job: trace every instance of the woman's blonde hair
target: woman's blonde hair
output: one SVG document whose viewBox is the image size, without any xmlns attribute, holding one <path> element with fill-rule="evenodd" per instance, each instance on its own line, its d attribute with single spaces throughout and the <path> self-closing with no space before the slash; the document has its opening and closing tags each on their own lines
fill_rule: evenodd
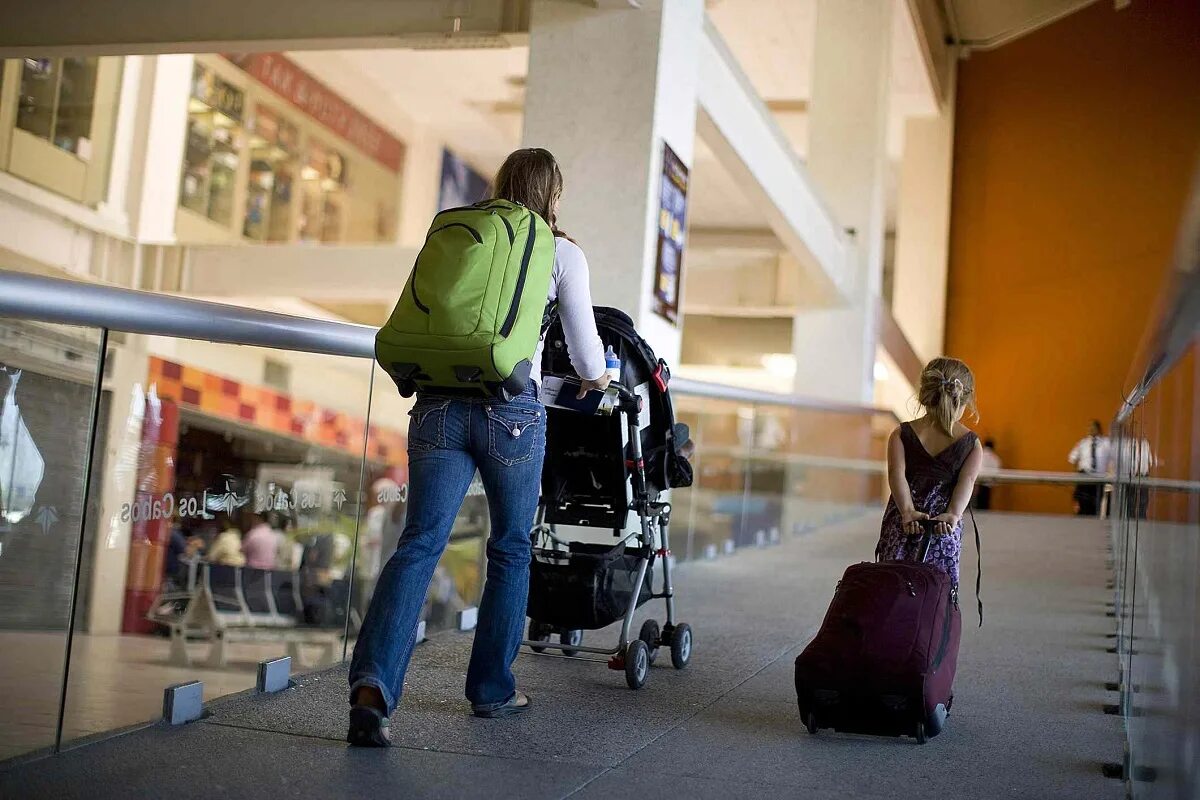
<svg viewBox="0 0 1200 800">
<path fill-rule="evenodd" d="M 557 237 L 566 235 L 558 229 L 555 206 L 563 191 L 563 176 L 553 154 L 542 148 L 523 148 L 515 151 L 509 155 L 499 169 L 493 181 L 490 193 L 492 198 L 508 200 L 520 204 L 542 216 Z"/>
<path fill-rule="evenodd" d="M 942 357 L 934 359 L 927 364 L 921 373 L 918 400 L 926 412 L 947 435 L 953 436 L 953 425 L 969 410 L 977 420 L 978 414 L 975 402 L 975 382 L 972 372 L 962 360 Z"/>
</svg>

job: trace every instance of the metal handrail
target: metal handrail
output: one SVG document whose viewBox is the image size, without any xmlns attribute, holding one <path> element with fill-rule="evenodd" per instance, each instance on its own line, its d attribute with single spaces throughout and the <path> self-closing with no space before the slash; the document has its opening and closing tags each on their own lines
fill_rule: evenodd
<svg viewBox="0 0 1200 800">
<path fill-rule="evenodd" d="M 376 328 L 352 323 L 308 318 L 163 294 L 0 270 L 0 316 L 144 334 L 348 357 L 373 358 Z M 814 398 L 773 393 L 680 378 L 672 380 L 672 389 L 681 394 L 747 403 L 843 413 L 892 413 L 875 407 L 845 404 Z"/>
<path fill-rule="evenodd" d="M 307 318 L 162 294 L 0 270 L 0 316 L 128 332 L 331 355 L 373 358 L 375 328 L 350 323 Z"/>
<path fill-rule="evenodd" d="M 672 377 L 671 382 L 672 391 L 684 395 L 762 405 L 771 405 L 802 409 L 837 413 L 880 414 L 895 418 L 894 413 L 889 410 L 870 406 L 839 403 L 829 400 L 797 395 L 789 395 L 702 381 L 680 377 Z"/>
</svg>

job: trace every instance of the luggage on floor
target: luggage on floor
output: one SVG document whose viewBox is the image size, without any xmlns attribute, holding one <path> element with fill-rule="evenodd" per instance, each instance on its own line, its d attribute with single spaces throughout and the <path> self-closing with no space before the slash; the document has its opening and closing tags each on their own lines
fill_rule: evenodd
<svg viewBox="0 0 1200 800">
<path fill-rule="evenodd" d="M 961 622 L 957 593 L 948 575 L 930 564 L 912 562 L 885 562 L 854 564 L 845 571 L 817 635 L 796 660 L 795 680 L 800 714 L 811 734 L 824 727 L 846 732 L 915 737 L 921 743 L 941 731 L 953 700 L 952 690 L 961 633 Z M 922 562 L 928 552 L 933 526 L 929 520 L 919 552 Z"/>
</svg>

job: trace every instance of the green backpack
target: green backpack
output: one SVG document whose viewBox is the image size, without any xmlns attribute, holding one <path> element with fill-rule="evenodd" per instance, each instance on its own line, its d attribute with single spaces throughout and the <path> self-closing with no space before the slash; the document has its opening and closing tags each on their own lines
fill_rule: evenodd
<svg viewBox="0 0 1200 800">
<path fill-rule="evenodd" d="M 436 215 L 395 309 L 376 337 L 376 358 L 406 398 L 418 391 L 450 395 L 493 397 L 507 401 L 525 391 L 542 328 L 555 253 L 554 237 L 547 223 L 537 214 L 517 203 L 493 198 L 471 206 L 449 209 Z"/>
</svg>

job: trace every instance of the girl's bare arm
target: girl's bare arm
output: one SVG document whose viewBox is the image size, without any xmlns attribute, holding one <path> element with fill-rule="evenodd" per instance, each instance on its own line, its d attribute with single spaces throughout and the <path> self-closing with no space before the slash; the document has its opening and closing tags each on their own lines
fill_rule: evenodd
<svg viewBox="0 0 1200 800">
<path fill-rule="evenodd" d="M 892 497 L 901 515 L 905 531 L 914 534 L 919 533 L 920 529 L 917 520 L 927 518 L 927 514 L 915 510 L 905 473 L 906 465 L 903 444 L 900 433 L 900 428 L 896 428 L 889 436 L 887 450 L 888 481 Z"/>
<path fill-rule="evenodd" d="M 948 507 L 945 513 L 934 518 L 940 523 L 939 528 L 939 533 L 948 534 L 958 524 L 966 510 L 972 496 L 975 483 L 983 463 L 983 451 L 981 443 L 977 439 L 973 448 L 962 468 Z"/>
</svg>

